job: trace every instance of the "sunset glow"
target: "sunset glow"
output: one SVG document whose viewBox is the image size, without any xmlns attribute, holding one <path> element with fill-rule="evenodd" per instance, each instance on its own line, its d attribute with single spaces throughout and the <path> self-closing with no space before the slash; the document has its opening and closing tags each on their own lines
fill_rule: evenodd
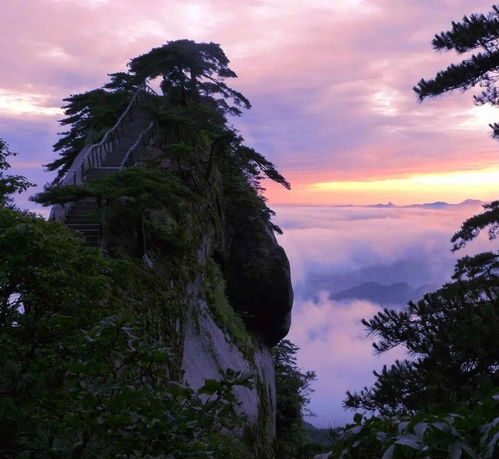
<svg viewBox="0 0 499 459">
<path fill-rule="evenodd" d="M 338 193 L 344 195 L 369 196 L 371 200 L 378 201 L 382 198 L 393 197 L 398 203 L 407 204 L 423 199 L 439 196 L 447 196 L 459 199 L 471 196 L 479 197 L 484 200 L 493 199 L 496 194 L 499 181 L 499 169 L 482 170 L 465 172 L 451 172 L 443 174 L 427 174 L 403 178 L 368 181 L 344 181 L 315 183 L 309 186 L 310 198 L 314 201 L 314 193 L 324 197 L 324 192 Z"/>
</svg>

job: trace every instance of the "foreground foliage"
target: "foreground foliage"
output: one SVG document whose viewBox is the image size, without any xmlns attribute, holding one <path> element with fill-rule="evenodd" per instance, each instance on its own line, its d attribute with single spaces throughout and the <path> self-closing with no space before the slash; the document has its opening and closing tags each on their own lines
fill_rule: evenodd
<svg viewBox="0 0 499 459">
<path fill-rule="evenodd" d="M 446 414 L 424 412 L 411 416 L 381 417 L 365 417 L 359 414 L 354 417 L 354 423 L 332 432 L 335 438 L 331 454 L 333 458 L 414 458 L 418 457 L 445 458 L 469 457 L 479 459 L 494 458 L 499 442 L 499 387 L 492 394 L 484 397 L 473 406 L 461 408 Z"/>
<path fill-rule="evenodd" d="M 416 304 L 411 302 L 407 311 L 385 310 L 369 320 L 362 320 L 369 333 L 379 338 L 374 347 L 379 354 L 402 344 L 413 357 L 383 369 L 373 386 L 356 393 L 348 392 L 344 406 L 376 414 L 370 418 L 357 413 L 354 418 L 355 423 L 337 431 L 332 453 L 333 457 L 458 457 L 494 458 L 499 450 L 499 308 L 499 252 L 491 251 L 458 259 L 452 281 L 437 291 L 429 294 Z M 455 49 L 459 54 L 482 47 L 481 53 L 439 72 L 433 80 L 421 80 L 414 89 L 420 100 L 459 88 L 466 90 L 479 83 L 485 90 L 474 100 L 479 104 L 488 103 L 498 105 L 498 94 L 495 86 L 499 64 L 497 46 L 499 38 L 499 8 L 495 6 L 490 14 L 465 17 L 461 23 L 453 23 L 451 30 L 435 36 L 433 43 L 436 50 Z M 486 229 L 491 240 L 496 238 L 499 225 L 499 201 L 484 205 L 484 212 L 466 220 L 459 231 L 452 237 L 453 251 L 459 250 Z M 495 123 L 492 127 L 496 138 L 499 128 Z"/>
<path fill-rule="evenodd" d="M 139 284 L 146 290 L 145 281 L 152 282 L 151 289 L 158 286 L 158 282 L 145 266 L 129 261 L 104 259 L 97 250 L 84 248 L 78 237 L 59 224 L 48 222 L 32 214 L 1 205 L 0 210 L 0 432 L 0 457 L 197 457 L 248 456 L 240 441 L 227 434 L 241 426 L 245 419 L 236 411 L 239 403 L 232 392 L 235 385 L 252 386 L 247 376 L 227 370 L 220 381 L 209 380 L 197 391 L 173 380 L 175 356 L 163 337 L 151 329 L 147 317 L 150 312 L 142 291 L 133 287 Z M 9 200 L 4 194 L 2 203 Z"/>
<path fill-rule="evenodd" d="M 6 142 L 0 138 L 0 206 L 12 206 L 13 201 L 11 195 L 15 193 L 20 193 L 27 190 L 31 186 L 33 186 L 25 177 L 17 175 L 9 175 L 5 172 L 10 166 L 7 158 L 16 155 L 10 151 Z"/>
<path fill-rule="evenodd" d="M 455 281 L 447 284 L 436 292 L 428 294 L 418 303 L 410 302 L 407 310 L 384 310 L 371 319 L 362 321 L 369 333 L 380 338 L 373 346 L 380 354 L 402 344 L 414 358 L 402 362 L 398 361 L 389 368 L 385 366 L 381 373 L 375 373 L 377 380 L 373 387 L 354 394 L 349 392 L 345 403 L 346 407 L 378 412 L 384 415 L 393 415 L 418 412 L 422 409 L 450 410 L 464 401 L 473 402 L 490 388 L 499 385 L 499 341 L 498 280 L 496 272 L 499 266 L 498 255 L 493 253 L 486 253 L 462 259 L 458 262 L 454 276 Z"/>
<path fill-rule="evenodd" d="M 296 357 L 299 348 L 288 340 L 282 340 L 273 348 L 272 352 L 276 373 L 277 408 L 276 413 L 276 457 L 281 458 L 301 458 L 308 457 L 317 450 L 317 446 L 312 444 L 307 435 L 303 421 L 304 416 L 312 414 L 307 407 L 310 400 L 311 384 L 316 378 L 315 372 L 311 371 L 302 372 L 297 366 Z"/>
</svg>

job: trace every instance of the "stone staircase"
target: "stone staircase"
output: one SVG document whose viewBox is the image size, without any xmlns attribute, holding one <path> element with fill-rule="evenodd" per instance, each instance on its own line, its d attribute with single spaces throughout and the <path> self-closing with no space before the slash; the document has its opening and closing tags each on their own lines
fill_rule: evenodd
<svg viewBox="0 0 499 459">
<path fill-rule="evenodd" d="M 76 203 L 70 211 L 67 217 L 65 225 L 72 230 L 80 233 L 83 237 L 87 247 L 100 247 L 101 231 L 101 227 L 99 213 L 99 209 L 95 198 L 87 198 Z"/>
<path fill-rule="evenodd" d="M 117 172 L 122 168 L 122 163 L 131 147 L 136 143 L 140 135 L 145 131 L 152 121 L 151 115 L 150 115 L 138 106 L 131 109 L 127 120 L 123 121 L 122 131 L 123 133 L 120 138 L 113 147 L 112 151 L 108 152 L 99 167 L 90 168 L 84 178 L 84 182 L 98 179 Z M 99 206 L 95 198 L 87 198 L 82 200 L 75 202 L 65 217 L 65 225 L 69 228 L 80 233 L 83 237 L 87 247 L 100 247 L 102 235 Z"/>
</svg>

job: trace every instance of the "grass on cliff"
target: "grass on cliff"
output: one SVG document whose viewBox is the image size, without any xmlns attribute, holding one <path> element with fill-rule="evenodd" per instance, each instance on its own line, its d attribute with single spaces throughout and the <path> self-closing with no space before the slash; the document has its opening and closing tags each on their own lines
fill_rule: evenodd
<svg viewBox="0 0 499 459">
<path fill-rule="evenodd" d="M 205 289 L 209 306 L 213 314 L 214 319 L 222 330 L 226 330 L 234 344 L 246 355 L 252 354 L 254 350 L 252 338 L 247 330 L 242 318 L 233 308 L 229 303 L 225 291 L 225 281 L 220 268 L 212 258 L 208 257 L 205 264 L 206 272 L 204 283 Z"/>
</svg>

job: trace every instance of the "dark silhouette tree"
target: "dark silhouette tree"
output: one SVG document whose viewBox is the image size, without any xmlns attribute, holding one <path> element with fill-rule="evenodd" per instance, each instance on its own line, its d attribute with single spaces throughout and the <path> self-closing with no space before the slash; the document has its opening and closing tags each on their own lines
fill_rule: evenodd
<svg viewBox="0 0 499 459">
<path fill-rule="evenodd" d="M 161 76 L 163 80 L 161 85 L 163 92 L 178 98 L 183 105 L 187 105 L 190 99 L 196 99 L 201 96 L 213 98 L 224 112 L 234 115 L 241 115 L 240 106 L 247 109 L 251 107 L 250 102 L 239 92 L 229 87 L 225 82 L 225 78 L 237 78 L 236 74 L 229 66 L 229 60 L 219 45 L 215 43 L 197 43 L 191 40 L 183 39 L 182 40 L 170 41 L 165 44 L 131 60 L 128 65 L 135 81 L 143 81 Z M 122 74 L 113 74 L 113 79 L 123 79 Z M 234 105 L 230 105 L 227 100 L 232 100 Z"/>
<path fill-rule="evenodd" d="M 438 291 L 428 294 L 418 304 L 410 302 L 407 311 L 385 309 L 370 320 L 362 320 L 369 334 L 380 338 L 373 346 L 379 354 L 402 344 L 414 359 L 398 361 L 389 368 L 385 366 L 381 373 L 374 372 L 377 379 L 373 387 L 364 389 L 357 393 L 348 392 L 345 407 L 377 412 L 383 415 L 412 414 L 422 411 L 452 410 L 462 405 L 476 403 L 492 387 L 499 385 L 499 326 L 498 293 L 499 253 L 490 251 L 458 260 L 452 282 L 447 283 Z M 457 89 L 466 90 L 477 85 L 484 89 L 474 98 L 477 104 L 499 105 L 499 93 L 495 85 L 499 77 L 499 6 L 494 6 L 490 14 L 465 16 L 460 23 L 453 22 L 451 30 L 435 35 L 432 44 L 437 51 L 454 50 L 459 54 L 482 49 L 457 65 L 453 64 L 441 71 L 431 80 L 422 79 L 414 88 L 420 101 Z M 454 252 L 478 236 L 483 229 L 488 228 L 489 238 L 495 239 L 499 226 L 499 200 L 484 205 L 484 212 L 466 220 L 459 231 L 451 238 Z M 493 136 L 499 139 L 499 124 L 493 124 Z"/>
<path fill-rule="evenodd" d="M 276 372 L 277 405 L 276 410 L 276 454 L 278 458 L 303 457 L 309 457 L 311 445 L 304 428 L 304 416 L 310 414 L 307 406 L 310 400 L 311 384 L 316 378 L 315 371 L 302 372 L 296 363 L 296 355 L 299 348 L 288 340 L 281 340 L 272 350 L 272 354 Z"/>
<path fill-rule="evenodd" d="M 499 231 L 499 201 L 497 200 L 483 206 L 485 211 L 478 215 L 471 217 L 464 222 L 460 230 L 452 237 L 451 241 L 454 245 L 452 250 L 455 251 L 465 246 L 467 242 L 473 240 L 483 228 L 488 228 L 489 239 L 495 239 Z"/>
<path fill-rule="evenodd" d="M 463 403 L 473 403 L 492 387 L 499 385 L 499 312 L 498 308 L 499 284 L 498 280 L 499 264 L 499 254 L 492 252 L 487 252 L 472 256 L 463 257 L 457 262 L 452 282 L 445 284 L 440 290 L 426 295 L 417 303 L 410 302 L 407 311 L 385 309 L 369 320 L 361 321 L 370 334 L 378 337 L 378 341 L 373 344 L 376 353 L 382 353 L 399 346 L 404 346 L 414 359 L 398 361 L 388 369 L 386 365 L 380 373 L 374 372 L 377 379 L 373 387 L 364 389 L 358 393 L 347 393 L 345 407 L 377 412 L 384 415 L 416 413 L 422 410 L 451 410 Z M 479 234 L 480 225 L 474 225 L 468 221 L 463 226 L 475 228 L 466 233 L 467 241 Z M 460 240 L 459 232 L 452 239 Z"/>
<path fill-rule="evenodd" d="M 478 85 L 482 88 L 481 92 L 473 97 L 476 105 L 490 104 L 494 106 L 499 106 L 499 91 L 496 85 L 499 78 L 499 6 L 494 5 L 488 14 L 476 14 L 465 16 L 461 22 L 452 22 L 452 28 L 448 31 L 435 35 L 432 44 L 435 51 L 446 51 L 453 50 L 459 54 L 475 52 L 458 64 L 451 64 L 445 69 L 437 73 L 435 77 L 428 80 L 422 78 L 413 89 L 418 95 L 419 100 L 422 101 L 428 97 L 434 97 L 458 89 L 467 90 Z M 493 131 L 492 136 L 499 140 L 499 123 L 494 123 L 490 125 Z"/>
<path fill-rule="evenodd" d="M 27 190 L 29 187 L 33 186 L 24 176 L 16 175 L 8 175 L 4 172 L 11 167 L 7 159 L 11 156 L 15 156 L 15 153 L 10 151 L 7 143 L 0 138 L 0 207 L 3 207 L 7 206 L 12 207 L 12 199 L 11 195 L 15 193 L 20 193 Z"/>
</svg>

